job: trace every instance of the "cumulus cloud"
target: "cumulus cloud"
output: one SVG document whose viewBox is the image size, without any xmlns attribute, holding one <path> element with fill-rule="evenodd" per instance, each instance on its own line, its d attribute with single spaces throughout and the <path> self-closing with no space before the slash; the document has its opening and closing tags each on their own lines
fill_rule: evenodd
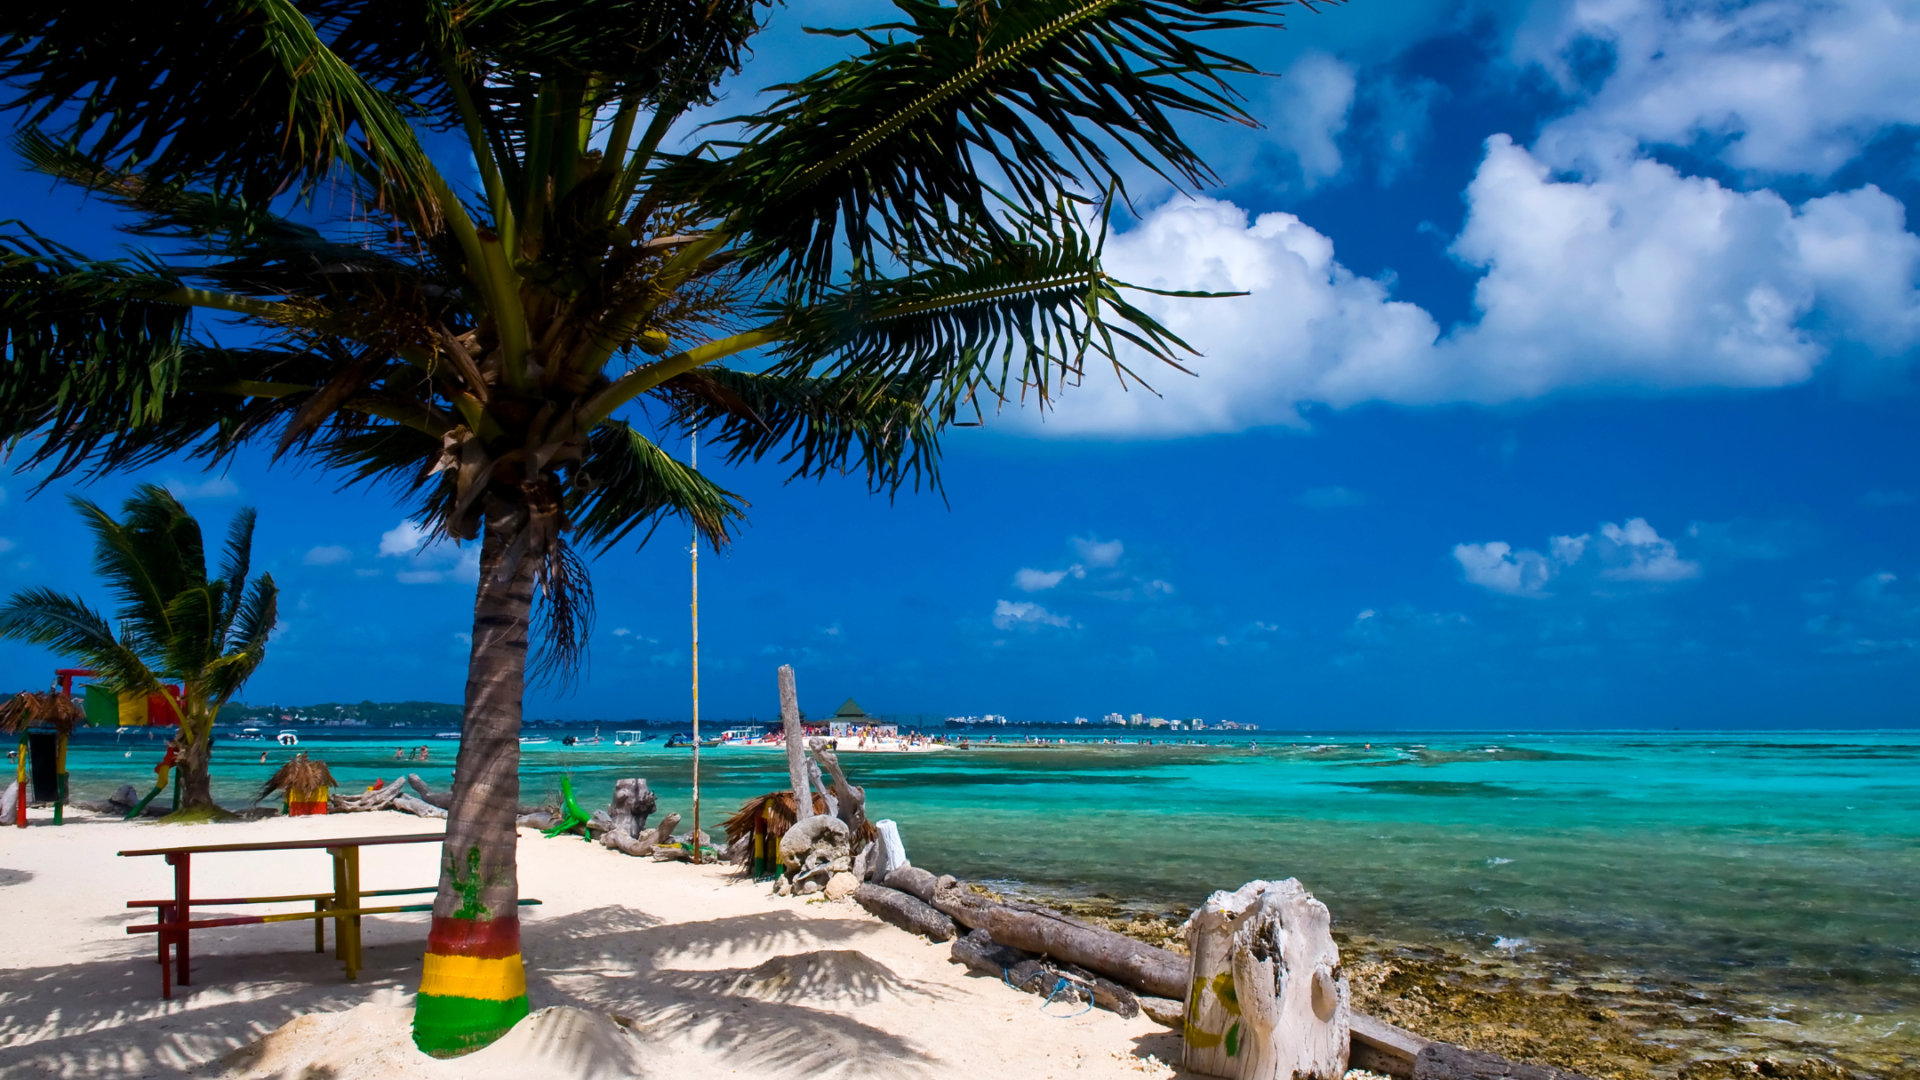
<svg viewBox="0 0 1920 1080">
<path fill-rule="evenodd" d="M 1086 566 L 1098 568 L 1112 567 L 1118 563 L 1124 554 L 1124 543 L 1118 540 L 1102 541 L 1089 537 L 1087 538 L 1073 538 L 1072 544 Z"/>
<path fill-rule="evenodd" d="M 1337 140 L 1347 127 L 1357 84 L 1353 67 L 1323 52 L 1315 50 L 1305 53 L 1284 72 L 1274 88 L 1272 106 L 1267 112 L 1271 136 L 1296 162 L 1302 187 L 1310 190 L 1340 174 L 1344 162 Z"/>
<path fill-rule="evenodd" d="M 1793 202 L 1759 183 L 1777 175 L 1827 177 L 1890 126 L 1920 122 L 1920 13 L 1887 0 L 1835 0 L 1833 4 L 1670 5 L 1648 0 L 1576 0 L 1553 7 L 1516 39 L 1515 59 L 1551 69 L 1583 103 L 1549 125 L 1530 148 L 1494 134 L 1465 193 L 1468 213 L 1450 254 L 1478 273 L 1472 318 L 1444 328 L 1423 308 L 1392 298 L 1392 274 L 1362 278 L 1338 261 L 1332 240 L 1290 213 L 1250 215 L 1227 201 L 1174 198 L 1109 240 L 1105 262 L 1121 279 L 1161 288 L 1247 293 L 1227 300 L 1143 299 L 1143 306 L 1198 349 L 1194 378 L 1129 356 L 1153 392 L 1101 373 L 1065 393 L 1050 416 L 1013 422 L 1054 435 L 1167 437 L 1301 423 L 1303 405 L 1502 403 L 1573 391 L 1771 388 L 1805 382 L 1825 365 L 1862 372 L 1911 363 L 1920 344 L 1920 244 L 1899 201 L 1872 184 Z M 1335 59 L 1309 53 L 1296 64 L 1294 92 L 1321 105 L 1284 114 L 1304 175 L 1331 176 L 1342 118 L 1354 108 Z M 1723 160 L 1753 183 L 1690 175 L 1652 156 L 1656 146 L 1676 144 Z"/>
<path fill-rule="evenodd" d="M 1015 585 L 1023 591 L 1028 592 L 1044 591 L 1055 587 L 1068 577 L 1084 577 L 1084 568 L 1077 564 L 1066 569 L 1054 571 L 1023 568 L 1015 573 Z"/>
<path fill-rule="evenodd" d="M 1733 5 L 1633 0 L 1576 0 L 1540 9 L 1547 15 L 1516 37 L 1514 55 L 1521 63 L 1537 63 L 1572 91 L 1584 81 L 1573 60 L 1598 48 L 1610 54 L 1611 69 L 1584 106 L 1546 126 L 1539 141 L 1556 159 L 1591 159 L 1632 152 L 1641 143 L 1683 146 L 1711 152 L 1737 169 L 1764 174 L 1828 176 L 1858 155 L 1876 133 L 1890 126 L 1920 124 L 1920 11 L 1899 0 L 1833 0 L 1817 4 L 1780 0 Z"/>
<path fill-rule="evenodd" d="M 1505 541 L 1457 544 L 1451 552 L 1466 582 L 1504 595 L 1537 599 L 1555 595 L 1547 586 L 1576 570 L 1595 579 L 1611 582 L 1670 583 L 1700 576 L 1700 563 L 1680 557 L 1676 543 L 1661 536 L 1644 518 L 1631 518 L 1623 524 L 1602 523 L 1596 535 L 1551 536 L 1545 552 L 1525 548 L 1517 549 Z"/>
<path fill-rule="evenodd" d="M 1002 630 L 1047 627 L 1074 628 L 1077 624 L 1070 617 L 1052 612 L 1039 604 L 1025 601 L 1008 601 L 1003 599 L 997 601 L 992 620 L 993 627 Z"/>
<path fill-rule="evenodd" d="M 316 566 L 336 565 L 351 560 L 351 551 L 344 546 L 336 545 L 325 545 L 311 548 L 305 554 L 302 560 L 304 565 Z"/>
<path fill-rule="evenodd" d="M 381 535 L 378 551 L 381 558 L 405 558 L 407 566 L 395 573 L 395 581 L 404 584 L 435 584 L 445 582 L 473 583 L 478 580 L 479 552 L 477 544 L 460 547 L 409 520 L 405 520 Z"/>
</svg>

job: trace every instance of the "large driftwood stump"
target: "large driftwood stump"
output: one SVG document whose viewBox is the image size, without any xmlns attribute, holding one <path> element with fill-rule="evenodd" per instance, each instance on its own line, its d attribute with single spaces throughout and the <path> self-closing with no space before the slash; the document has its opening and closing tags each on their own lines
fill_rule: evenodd
<svg viewBox="0 0 1920 1080">
<path fill-rule="evenodd" d="M 1347 1070 L 1350 1032 L 1349 990 L 1330 931 L 1330 914 L 1295 880 L 1254 882 L 1233 893 L 1215 893 L 1187 925 L 1192 968 L 1184 1035 L 1186 1066 L 1194 1071 L 1239 1080 L 1339 1080 Z"/>
<path fill-rule="evenodd" d="M 795 797 L 796 818 L 801 821 L 813 815 L 813 800 L 810 792 L 804 756 L 804 735 L 800 721 L 794 672 L 790 665 L 782 665 L 777 672 L 781 718 L 785 742 L 785 752 L 792 791 Z"/>
<path fill-rule="evenodd" d="M 877 851 L 869 866 L 870 879 L 883 881 L 895 869 L 909 864 L 899 832 L 897 824 L 890 819 L 882 819 L 874 823 L 878 836 Z"/>
<path fill-rule="evenodd" d="M 657 796 L 651 792 L 645 779 L 639 778 L 617 780 L 609 813 L 611 829 L 637 839 L 645 829 L 647 820 L 657 808 Z"/>
</svg>

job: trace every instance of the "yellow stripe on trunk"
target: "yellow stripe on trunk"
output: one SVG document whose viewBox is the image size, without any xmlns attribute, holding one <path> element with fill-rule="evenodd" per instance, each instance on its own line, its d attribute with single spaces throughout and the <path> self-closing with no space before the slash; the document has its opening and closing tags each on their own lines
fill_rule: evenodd
<svg viewBox="0 0 1920 1080">
<path fill-rule="evenodd" d="M 480 958 L 427 953 L 419 994 L 493 1001 L 507 1001 L 526 995 L 525 973 L 520 953 L 500 958 Z"/>
</svg>

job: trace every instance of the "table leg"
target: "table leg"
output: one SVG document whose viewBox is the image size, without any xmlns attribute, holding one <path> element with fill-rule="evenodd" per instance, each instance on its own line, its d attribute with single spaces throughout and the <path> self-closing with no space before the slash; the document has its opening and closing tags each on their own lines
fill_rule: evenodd
<svg viewBox="0 0 1920 1080">
<path fill-rule="evenodd" d="M 346 875 L 344 854 L 341 849 L 327 849 L 333 861 L 333 908 L 337 911 L 347 909 L 346 896 Z M 346 955 L 345 948 L 348 939 L 345 916 L 335 916 L 335 955 L 337 959 L 345 960 Z"/>
<path fill-rule="evenodd" d="M 313 920 L 314 928 L 314 945 L 316 953 L 324 953 L 325 947 L 324 918 L 317 917 Z M 314 900 L 316 915 L 326 910 L 327 901 L 323 899 Z"/>
<path fill-rule="evenodd" d="M 182 987 L 190 984 L 190 958 L 189 931 L 184 928 L 184 924 L 190 921 L 190 852 L 177 852 L 166 857 L 175 865 L 175 913 L 177 922 L 183 924 L 183 928 L 176 932 L 174 944 L 176 959 L 175 982 Z"/>
<path fill-rule="evenodd" d="M 361 916 L 357 914 L 350 917 L 351 939 L 348 954 L 346 973 L 349 981 L 356 981 L 362 962 Z M 359 847 L 353 846 L 345 849 L 350 909 L 357 911 L 361 906 L 360 889 Z"/>
</svg>

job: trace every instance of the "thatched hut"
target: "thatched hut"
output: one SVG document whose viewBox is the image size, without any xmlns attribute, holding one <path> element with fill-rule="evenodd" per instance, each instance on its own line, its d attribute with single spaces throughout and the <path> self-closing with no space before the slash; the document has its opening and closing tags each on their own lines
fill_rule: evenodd
<svg viewBox="0 0 1920 1080">
<path fill-rule="evenodd" d="M 310 760 L 306 752 L 301 752 L 275 772 L 262 786 L 256 798 L 256 802 L 277 791 L 286 792 L 286 809 L 289 816 L 301 816 L 327 813 L 329 789 L 338 785 L 325 762 Z"/>
<path fill-rule="evenodd" d="M 19 744 L 16 771 L 17 792 L 14 804 L 15 825 L 26 827 L 29 780 L 35 801 L 52 801 L 54 805 L 54 824 L 62 824 L 68 791 L 66 755 L 68 737 L 74 728 L 87 723 L 85 711 L 70 695 L 51 689 L 43 692 L 22 691 L 0 704 L 0 729 L 17 733 Z M 32 728 L 51 728 L 52 732 L 33 732 Z"/>
</svg>

